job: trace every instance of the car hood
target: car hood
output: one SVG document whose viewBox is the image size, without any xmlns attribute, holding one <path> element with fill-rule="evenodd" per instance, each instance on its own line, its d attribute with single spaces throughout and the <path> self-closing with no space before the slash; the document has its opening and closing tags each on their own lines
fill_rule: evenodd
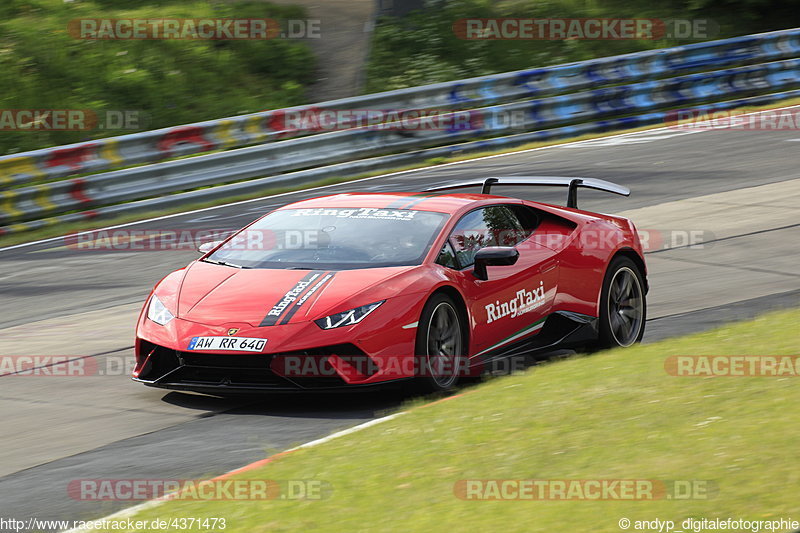
<svg viewBox="0 0 800 533">
<path fill-rule="evenodd" d="M 235 322 L 254 326 L 271 326 L 317 319 L 330 314 L 391 297 L 408 287 L 419 276 L 414 274 L 415 267 L 396 267 L 335 271 L 317 270 L 241 269 L 197 261 L 185 269 L 178 296 L 177 316 L 186 320 L 212 325 L 217 325 Z"/>
</svg>

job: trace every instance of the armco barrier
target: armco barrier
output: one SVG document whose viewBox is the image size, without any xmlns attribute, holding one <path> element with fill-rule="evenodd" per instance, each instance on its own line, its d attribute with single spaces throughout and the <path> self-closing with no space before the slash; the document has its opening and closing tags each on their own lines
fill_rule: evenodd
<svg viewBox="0 0 800 533">
<path fill-rule="evenodd" d="M 174 157 L 240 147 L 314 132 L 286 129 L 284 123 L 285 114 L 304 110 L 345 109 L 474 108 L 533 97 L 537 98 L 595 87 L 629 83 L 795 57 L 800 56 L 800 30 L 794 29 L 611 57 L 544 68 L 539 68 L 374 94 L 304 106 L 209 121 L 0 157 L 0 185 L 8 186 L 161 161 Z"/>
<path fill-rule="evenodd" d="M 392 155 L 364 159 L 223 185 L 144 200 L 111 205 L 90 210 L 34 220 L 28 223 L 0 228 L 0 234 L 44 227 L 57 224 L 166 208 L 257 193 L 266 189 L 288 185 L 302 185 L 329 178 L 349 176 L 378 171 L 388 170 L 437 158 L 500 149 L 507 149 L 533 142 L 542 142 L 571 138 L 587 134 L 605 133 L 662 123 L 671 118 L 668 112 L 655 112 L 636 116 L 606 120 L 462 143 Z M 739 107 L 767 105 L 793 98 L 800 98 L 800 90 L 783 92 L 701 106 L 704 111 L 722 111 Z"/>
<path fill-rule="evenodd" d="M 468 112 L 479 117 L 473 129 L 445 131 L 422 130 L 411 133 L 390 130 L 352 129 L 266 144 L 174 161 L 20 188 L 6 191 L 6 199 L 13 202 L 16 212 L 0 212 L 0 224 L 23 222 L 70 210 L 83 210 L 201 187 L 271 175 L 396 152 L 456 143 L 475 138 L 519 131 L 539 130 L 564 125 L 703 103 L 721 94 L 729 98 L 741 98 L 762 93 L 800 88 L 800 59 L 792 59 L 772 63 L 723 70 L 703 75 L 694 75 L 577 93 L 571 95 L 505 104 Z M 520 125 L 495 124 L 492 118 L 516 113 L 525 119 Z"/>
<path fill-rule="evenodd" d="M 475 127 L 467 130 L 402 132 L 361 128 L 307 136 L 77 178 L 46 181 L 76 173 L 146 161 L 145 153 L 159 161 L 169 156 L 234 147 L 299 133 L 265 127 L 264 116 L 279 117 L 285 110 L 180 127 L 0 158 L 1 182 L 7 188 L 0 192 L 0 227 L 0 233 L 41 226 L 46 223 L 107 214 L 113 204 L 140 200 L 198 188 L 286 173 L 306 169 L 304 176 L 327 177 L 322 169 L 315 173 L 312 167 L 335 168 L 335 164 L 397 153 L 396 159 L 378 157 L 382 165 L 388 161 L 407 161 L 401 153 L 466 142 L 478 138 L 530 136 L 538 141 L 542 131 L 585 131 L 587 125 L 603 126 L 612 123 L 642 125 L 637 116 L 652 117 L 665 110 L 772 93 L 793 94 L 800 82 L 800 29 L 772 33 L 521 72 L 424 87 L 318 104 L 315 109 L 429 107 L 470 109 L 466 112 L 480 118 Z M 492 120 L 513 113 L 524 117 L 521 123 L 509 124 Z M 477 105 L 499 101 L 511 102 L 476 109 Z M 678 76 L 673 74 L 700 69 L 711 71 Z M 575 88 L 594 87 L 612 85 L 576 93 Z M 764 63 L 764 58 L 791 58 Z M 541 97 L 546 94 L 558 94 L 570 90 L 571 94 Z M 150 199 L 144 205 L 154 206 L 160 202 Z M 84 211 L 61 217 L 55 216 L 72 211 Z M 491 91 L 487 84 L 489 79 L 495 80 Z M 620 85 L 619 81 L 644 80 Z M 348 164 L 353 173 L 358 165 Z M 272 177 L 270 182 L 286 181 Z"/>
</svg>

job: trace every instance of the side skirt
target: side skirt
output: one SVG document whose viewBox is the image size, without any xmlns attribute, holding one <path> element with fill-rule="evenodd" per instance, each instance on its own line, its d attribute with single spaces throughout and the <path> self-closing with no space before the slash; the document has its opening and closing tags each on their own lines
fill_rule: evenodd
<svg viewBox="0 0 800 533">
<path fill-rule="evenodd" d="M 471 366 L 481 365 L 505 358 L 522 355 L 529 355 L 558 348 L 564 348 L 583 344 L 596 339 L 598 335 L 598 318 L 578 313 L 567 311 L 556 311 L 545 318 L 542 322 L 541 327 L 521 339 L 484 352 L 472 358 Z"/>
</svg>

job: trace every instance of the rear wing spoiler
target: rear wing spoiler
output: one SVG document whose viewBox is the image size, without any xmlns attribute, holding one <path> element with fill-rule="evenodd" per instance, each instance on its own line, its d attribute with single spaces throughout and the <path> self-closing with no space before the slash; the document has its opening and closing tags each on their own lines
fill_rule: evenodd
<svg viewBox="0 0 800 533">
<path fill-rule="evenodd" d="M 482 185 L 482 194 L 489 194 L 493 185 L 523 186 L 555 186 L 568 187 L 568 197 L 566 207 L 577 209 L 577 189 L 581 187 L 604 191 L 625 196 L 630 196 L 630 190 L 625 187 L 602 179 L 590 178 L 542 176 L 513 176 L 509 177 L 493 177 L 453 183 L 430 188 L 425 191 L 441 191 Z"/>
</svg>

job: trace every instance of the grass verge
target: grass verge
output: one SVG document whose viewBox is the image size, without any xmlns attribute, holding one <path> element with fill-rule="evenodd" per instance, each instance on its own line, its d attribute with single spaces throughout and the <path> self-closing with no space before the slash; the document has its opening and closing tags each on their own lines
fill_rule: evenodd
<svg viewBox="0 0 800 533">
<path fill-rule="evenodd" d="M 522 374 L 495 379 L 470 389 L 472 393 L 411 410 L 408 414 L 312 448 L 302 449 L 280 457 L 265 466 L 236 475 L 234 479 L 321 480 L 331 485 L 330 497 L 318 500 L 228 501 L 172 501 L 133 516 L 133 520 L 185 517 L 225 517 L 228 532 L 339 531 L 495 531 L 558 532 L 583 531 L 620 532 L 619 520 L 672 520 L 677 524 L 688 518 L 778 519 L 796 513 L 796 469 L 786 467 L 793 454 L 800 417 L 793 408 L 800 400 L 796 379 L 782 377 L 674 377 L 665 371 L 665 358 L 675 355 L 800 355 L 800 341 L 796 333 L 800 309 L 766 314 L 758 319 L 682 338 L 540 365 Z M 712 490 L 703 498 L 638 501 L 479 501 L 458 499 L 453 492 L 457 482 L 470 479 L 608 480 L 615 479 L 704 481 Z"/>
</svg>

